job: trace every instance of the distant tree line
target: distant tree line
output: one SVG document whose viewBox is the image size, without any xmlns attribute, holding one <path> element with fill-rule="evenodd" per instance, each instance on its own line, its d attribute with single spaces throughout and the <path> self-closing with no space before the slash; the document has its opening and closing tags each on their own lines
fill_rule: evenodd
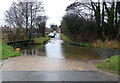
<svg viewBox="0 0 120 83">
<path fill-rule="evenodd" d="M 98 0 L 97 2 L 93 2 L 92 0 L 85 2 L 81 2 L 81 0 L 77 0 L 77 1 L 69 5 L 66 9 L 66 13 L 63 18 L 61 24 L 61 26 L 62 32 L 71 38 L 72 40 L 80 42 L 88 42 L 99 39 L 103 40 L 103 41 L 107 39 L 110 40 L 120 40 L 120 1 L 116 0 L 111 1 L 108 2 L 104 0 Z"/>
<path fill-rule="evenodd" d="M 52 30 L 56 31 L 58 27 L 57 25 L 53 24 L 51 24 L 50 27 Z"/>
<path fill-rule="evenodd" d="M 31 2 L 27 1 L 29 2 L 25 1 L 19 1 L 17 2 L 13 2 L 9 9 L 9 11 L 8 9 L 5 13 L 5 21 L 10 25 L 16 28 L 20 28 L 24 28 L 25 30 L 26 35 L 31 36 L 35 33 L 37 33 L 39 37 L 40 36 L 45 36 L 45 28 L 47 17 L 46 17 L 44 12 L 45 12 L 42 1 Z M 29 37 L 30 39 L 32 38 L 30 37 Z M 19 31 L 17 32 L 20 33 Z M 16 29 L 18 30 L 20 29 Z"/>
</svg>

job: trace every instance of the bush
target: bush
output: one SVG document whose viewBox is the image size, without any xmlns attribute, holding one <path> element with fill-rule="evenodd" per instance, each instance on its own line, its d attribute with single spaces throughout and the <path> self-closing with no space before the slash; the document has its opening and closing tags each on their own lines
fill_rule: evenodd
<svg viewBox="0 0 120 83">
<path fill-rule="evenodd" d="M 92 40 L 97 38 L 96 33 L 97 35 L 97 30 L 96 25 L 94 21 L 87 21 L 89 20 L 86 21 L 82 18 L 75 14 L 68 14 L 64 16 L 61 24 L 62 33 L 68 36 L 69 36 L 70 39 L 75 42 L 79 43 L 83 42 L 81 43 L 85 42 L 83 43 L 87 43 L 91 41 L 92 41 Z"/>
</svg>

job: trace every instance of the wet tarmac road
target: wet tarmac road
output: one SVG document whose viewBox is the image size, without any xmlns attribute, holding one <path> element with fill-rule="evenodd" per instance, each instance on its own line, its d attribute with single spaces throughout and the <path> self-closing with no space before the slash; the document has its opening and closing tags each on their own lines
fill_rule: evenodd
<svg viewBox="0 0 120 83">
<path fill-rule="evenodd" d="M 118 81 L 118 77 L 115 75 L 108 73 L 104 72 L 88 71 L 4 71 L 3 74 L 3 78 L 2 76 L 3 81 Z"/>
</svg>

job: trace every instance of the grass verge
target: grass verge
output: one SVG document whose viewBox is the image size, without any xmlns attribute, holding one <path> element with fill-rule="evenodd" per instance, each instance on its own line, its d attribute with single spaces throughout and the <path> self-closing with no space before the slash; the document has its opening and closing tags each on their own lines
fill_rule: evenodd
<svg viewBox="0 0 120 83">
<path fill-rule="evenodd" d="M 117 40 L 111 41 L 113 40 L 109 41 L 107 40 L 103 42 L 100 40 L 99 40 L 91 45 L 94 47 L 106 48 L 119 49 L 120 48 L 120 44 Z"/>
<path fill-rule="evenodd" d="M 112 41 L 113 40 L 109 41 L 107 40 L 103 42 L 100 40 L 97 41 L 93 43 L 78 43 L 74 42 L 71 40 L 66 36 L 61 33 L 60 32 L 61 36 L 62 40 L 63 40 L 74 45 L 74 44 L 77 45 L 89 47 L 89 46 L 101 48 L 107 48 L 116 49 L 120 49 L 120 44 L 117 40 L 115 41 L 116 40 Z"/>
<path fill-rule="evenodd" d="M 18 52 L 13 50 L 12 51 L 12 47 L 5 44 L 2 44 L 2 54 L 0 58 L 1 59 L 6 59 L 10 57 L 14 57 L 22 55 Z"/>
<path fill-rule="evenodd" d="M 119 62 L 120 58 L 120 55 L 115 55 L 117 56 L 112 56 L 112 57 L 105 60 L 105 62 L 99 63 L 95 66 L 98 66 L 96 67 L 102 70 L 116 74 L 120 76 L 120 60 Z"/>
<path fill-rule="evenodd" d="M 49 40 L 51 38 L 49 37 L 41 37 L 39 38 L 35 38 L 34 40 L 34 44 L 42 44 Z"/>
<path fill-rule="evenodd" d="M 91 45 L 88 43 L 78 43 L 74 42 L 71 40 L 66 36 L 61 33 L 60 32 L 61 36 L 61 39 L 64 41 L 74 45 L 83 46 L 89 47 Z"/>
</svg>

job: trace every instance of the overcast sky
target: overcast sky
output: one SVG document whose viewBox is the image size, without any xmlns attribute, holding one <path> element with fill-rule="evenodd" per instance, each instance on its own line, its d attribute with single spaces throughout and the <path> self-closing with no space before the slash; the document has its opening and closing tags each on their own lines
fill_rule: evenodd
<svg viewBox="0 0 120 83">
<path fill-rule="evenodd" d="M 48 15 L 47 25 L 45 26 L 49 27 L 50 24 L 55 24 L 60 25 L 61 20 L 63 15 L 65 14 L 65 10 L 68 5 L 74 1 L 72 0 L 43 0 L 43 2 L 46 12 L 47 17 Z M 14 0 L 1 0 L 0 3 L 0 25 L 4 25 L 5 24 L 4 19 L 4 12 L 9 9 L 10 6 Z"/>
</svg>

